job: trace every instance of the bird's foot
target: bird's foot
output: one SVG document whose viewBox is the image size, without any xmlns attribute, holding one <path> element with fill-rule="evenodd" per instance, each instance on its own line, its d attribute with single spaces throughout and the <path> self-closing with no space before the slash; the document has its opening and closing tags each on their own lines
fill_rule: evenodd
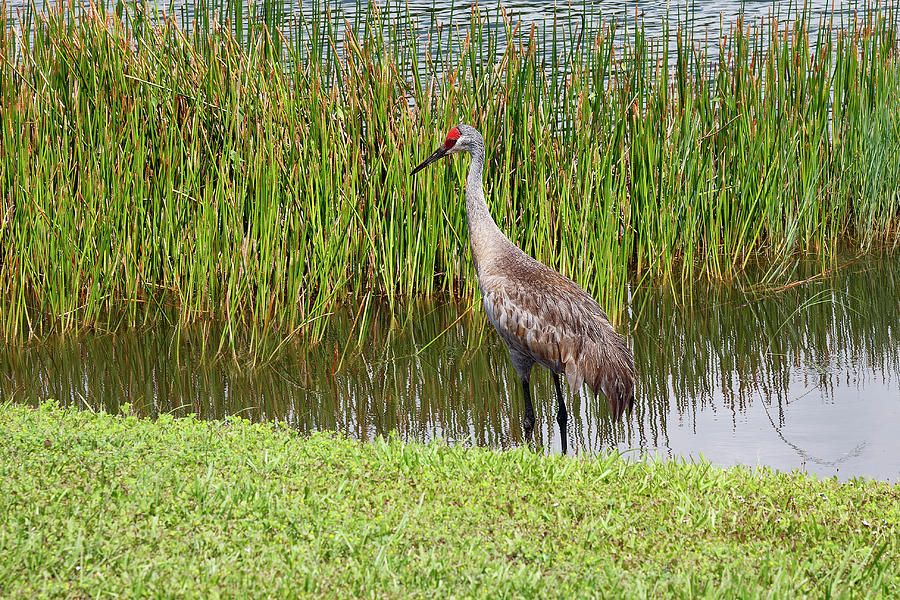
<svg viewBox="0 0 900 600">
<path fill-rule="evenodd" d="M 533 417 L 531 418 L 526 417 L 523 423 L 523 427 L 525 435 L 525 441 L 530 444 L 533 438 L 534 421 Z"/>
</svg>

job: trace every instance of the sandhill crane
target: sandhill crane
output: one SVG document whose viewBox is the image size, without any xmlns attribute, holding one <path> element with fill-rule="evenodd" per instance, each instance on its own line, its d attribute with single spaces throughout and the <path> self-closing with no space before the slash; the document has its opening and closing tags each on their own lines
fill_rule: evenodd
<svg viewBox="0 0 900 600">
<path fill-rule="evenodd" d="M 564 373 L 572 390 L 577 391 L 586 382 L 595 394 L 602 391 L 615 420 L 632 407 L 634 375 L 633 357 L 624 340 L 612 327 L 607 316 L 596 301 L 573 281 L 534 259 L 512 243 L 499 229 L 490 214 L 484 196 L 482 181 L 485 152 L 484 139 L 474 127 L 461 124 L 450 129 L 443 144 L 412 171 L 413 175 L 446 155 L 469 152 L 471 161 L 466 183 L 466 208 L 470 245 L 487 316 L 508 349 L 512 363 L 523 385 L 525 415 L 523 424 L 527 441 L 532 438 L 534 414 L 530 393 L 530 376 L 533 365 L 537 364 L 551 371 L 558 402 L 557 422 L 560 428 L 562 452 L 567 453 L 567 413 L 558 376 Z"/>
</svg>

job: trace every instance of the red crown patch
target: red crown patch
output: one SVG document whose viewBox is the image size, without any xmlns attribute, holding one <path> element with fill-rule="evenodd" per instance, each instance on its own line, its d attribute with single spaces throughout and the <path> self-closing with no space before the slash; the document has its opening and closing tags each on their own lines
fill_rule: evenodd
<svg viewBox="0 0 900 600">
<path fill-rule="evenodd" d="M 461 135 L 459 129 L 456 127 L 454 127 L 449 130 L 444 143 L 444 149 L 449 149 L 453 147 Z"/>
</svg>

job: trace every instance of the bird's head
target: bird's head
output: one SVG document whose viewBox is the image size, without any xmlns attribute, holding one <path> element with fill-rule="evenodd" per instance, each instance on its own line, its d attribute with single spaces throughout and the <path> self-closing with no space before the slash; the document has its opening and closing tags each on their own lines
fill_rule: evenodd
<svg viewBox="0 0 900 600">
<path fill-rule="evenodd" d="M 478 144 L 481 139 L 480 135 L 473 127 L 463 124 L 451 128 L 448 132 L 442 145 L 437 148 L 427 159 L 412 170 L 411 174 L 414 175 L 430 164 L 448 155 L 464 152 L 469 152 Z"/>
</svg>

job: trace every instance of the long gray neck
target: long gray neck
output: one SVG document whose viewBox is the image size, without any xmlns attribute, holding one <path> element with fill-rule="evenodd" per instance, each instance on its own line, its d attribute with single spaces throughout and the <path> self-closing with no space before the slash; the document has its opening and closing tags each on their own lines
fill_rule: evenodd
<svg viewBox="0 0 900 600">
<path fill-rule="evenodd" d="M 495 255 L 508 240 L 499 229 L 491 216 L 484 196 L 483 185 L 483 171 L 485 156 L 484 140 L 479 135 L 470 150 L 471 162 L 466 183 L 466 206 L 468 229 L 471 248 L 477 271 L 480 277 L 483 265 Z"/>
</svg>

